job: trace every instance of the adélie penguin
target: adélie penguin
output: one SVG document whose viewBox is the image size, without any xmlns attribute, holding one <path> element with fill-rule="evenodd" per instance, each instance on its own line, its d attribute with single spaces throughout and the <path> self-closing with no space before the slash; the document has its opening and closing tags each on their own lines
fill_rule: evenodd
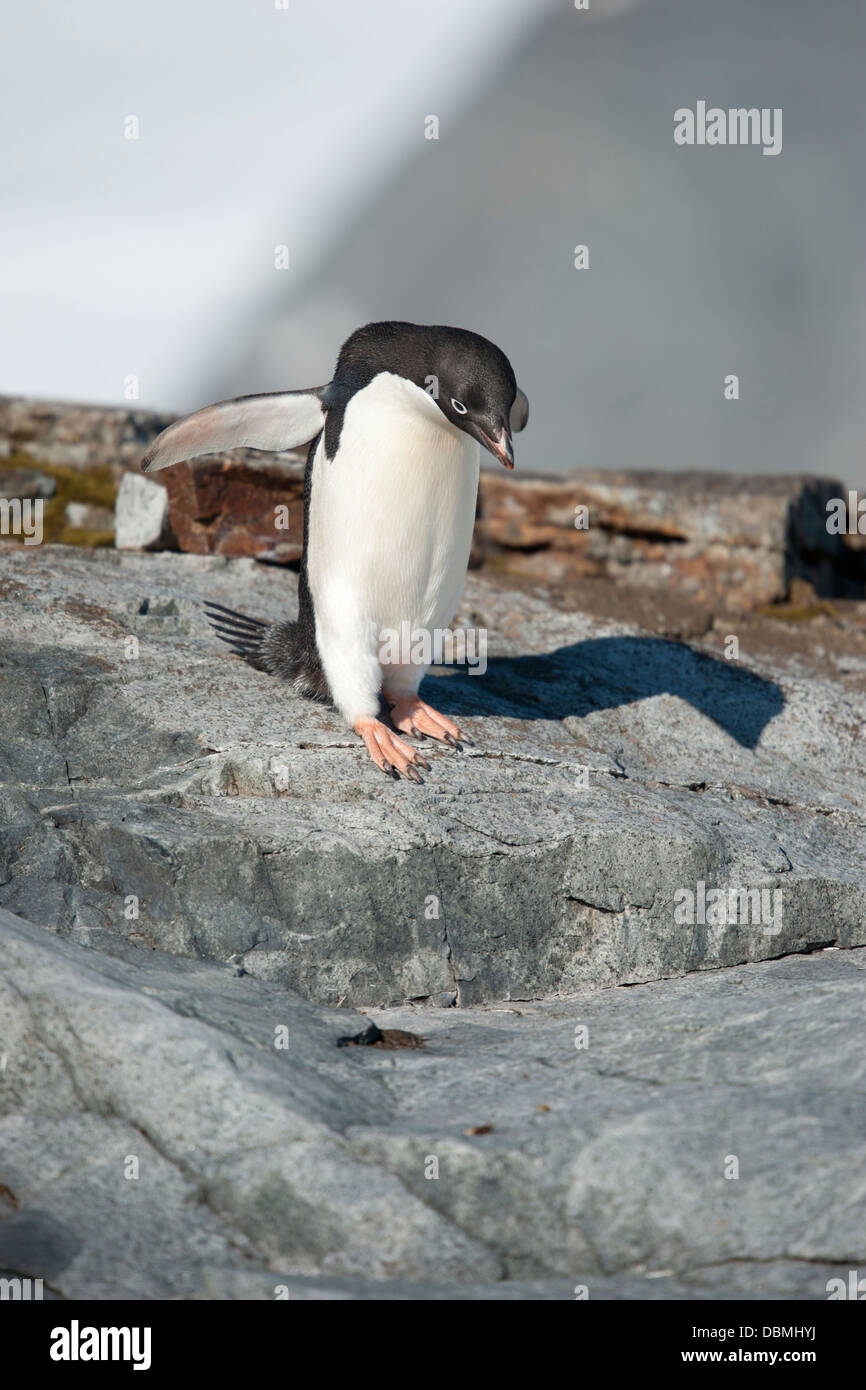
<svg viewBox="0 0 866 1390">
<path fill-rule="evenodd" d="M 155 441 L 140 464 L 146 474 L 194 457 L 242 446 L 275 452 L 309 444 L 305 477 L 304 532 L 297 621 L 269 625 L 209 602 L 207 615 L 221 637 L 252 665 L 288 680 L 298 693 L 333 702 L 382 771 L 420 781 L 418 769 L 430 766 L 399 734 L 432 737 L 458 748 L 463 735 L 457 725 L 420 699 L 418 690 L 428 666 L 404 650 L 395 663 L 392 634 L 444 631 L 454 617 L 464 585 L 472 539 L 482 446 L 509 470 L 514 465 L 512 434 L 526 426 L 529 406 L 506 355 L 483 336 L 458 328 L 383 321 L 359 328 L 342 346 L 332 381 L 321 387 L 243 397 L 210 406 L 172 424 Z M 382 697 L 389 710 L 391 727 L 380 719 Z"/>
</svg>

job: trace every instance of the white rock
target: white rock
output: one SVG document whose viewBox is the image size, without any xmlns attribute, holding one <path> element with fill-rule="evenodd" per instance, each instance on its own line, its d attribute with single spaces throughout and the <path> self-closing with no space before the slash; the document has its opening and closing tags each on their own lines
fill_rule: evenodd
<svg viewBox="0 0 866 1390">
<path fill-rule="evenodd" d="M 126 473 L 120 482 L 115 508 L 115 545 L 118 550 L 139 550 L 164 548 L 170 537 L 170 529 L 168 519 L 168 498 L 166 490 L 162 484 L 134 473 Z"/>
</svg>

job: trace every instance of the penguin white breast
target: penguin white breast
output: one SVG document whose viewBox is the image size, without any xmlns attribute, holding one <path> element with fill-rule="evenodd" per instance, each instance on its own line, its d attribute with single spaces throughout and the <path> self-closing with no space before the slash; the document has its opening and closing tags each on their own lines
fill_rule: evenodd
<svg viewBox="0 0 866 1390">
<path fill-rule="evenodd" d="M 464 585 L 473 531 L 480 461 L 480 445 L 468 435 L 452 426 L 426 392 L 399 376 L 383 372 L 348 401 L 335 457 L 327 459 L 321 439 L 314 462 L 309 516 L 308 575 L 316 612 L 342 604 L 373 627 L 398 629 L 403 621 L 422 628 L 446 627 L 452 620 Z"/>
</svg>

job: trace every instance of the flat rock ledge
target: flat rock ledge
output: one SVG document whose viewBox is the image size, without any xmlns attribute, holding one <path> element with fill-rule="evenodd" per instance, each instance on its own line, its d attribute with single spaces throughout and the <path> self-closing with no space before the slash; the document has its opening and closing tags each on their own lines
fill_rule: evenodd
<svg viewBox="0 0 866 1390">
<path fill-rule="evenodd" d="M 469 582 L 461 620 L 488 633 L 487 673 L 445 667 L 425 684 L 429 699 L 464 725 L 476 744 L 460 753 L 425 745 L 434 768 L 421 787 L 384 778 L 333 711 L 294 697 L 277 681 L 246 666 L 218 642 L 201 613 L 204 596 L 266 619 L 292 611 L 294 576 L 250 560 L 165 553 L 143 555 L 48 546 L 8 551 L 3 566 L 0 685 L 0 905 L 75 942 L 98 946 L 121 938 L 147 949 L 226 962 L 327 1006 L 458 1005 L 549 998 L 590 986 L 630 984 L 827 947 L 866 945 L 866 815 L 862 729 L 866 704 L 862 671 L 805 670 L 792 655 L 771 668 L 742 653 L 726 661 L 723 635 L 693 647 L 552 608 L 543 594 L 509 592 L 476 575 Z"/>
<path fill-rule="evenodd" d="M 866 1259 L 860 1175 L 866 1158 L 861 1115 L 866 1056 L 862 1044 L 866 951 L 836 949 L 624 990 L 603 990 L 566 1000 L 470 1009 L 376 1011 L 381 1027 L 424 1028 L 426 1050 L 391 1052 L 335 1047 L 339 1035 L 366 1027 L 370 1019 L 313 1005 L 235 967 L 139 950 L 115 936 L 109 952 L 82 947 L 0 911 L 0 1277 L 43 1279 L 45 1297 L 57 1299 L 533 1299 L 827 1299 L 830 1279 L 847 1279 Z"/>
<path fill-rule="evenodd" d="M 292 614 L 295 579 L 285 568 L 211 555 L 44 546 L 5 551 L 0 593 L 0 1278 L 42 1279 L 48 1299 L 392 1300 L 827 1299 L 830 1283 L 866 1266 L 863 1121 L 866 858 L 862 729 L 866 692 L 859 609 L 809 625 L 810 640 L 760 646 L 758 627 L 743 620 L 738 659 L 726 659 L 738 624 L 714 626 L 693 646 L 553 604 L 544 591 L 510 591 L 485 574 L 470 576 L 460 622 L 488 634 L 487 673 L 442 667 L 424 689 L 476 742 L 461 753 L 426 747 L 434 768 L 421 787 L 383 778 L 336 716 L 241 663 L 218 642 L 201 614 L 204 596 L 266 619 Z M 423 1037 L 422 1048 L 337 1047 L 372 1023 Z"/>
</svg>

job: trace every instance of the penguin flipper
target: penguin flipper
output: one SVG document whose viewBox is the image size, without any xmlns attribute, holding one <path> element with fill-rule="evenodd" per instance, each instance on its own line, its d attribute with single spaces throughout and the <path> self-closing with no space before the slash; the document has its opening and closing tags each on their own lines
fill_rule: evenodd
<svg viewBox="0 0 866 1390">
<path fill-rule="evenodd" d="M 321 399 L 327 387 L 317 387 L 301 391 L 272 393 L 246 396 L 208 406 L 173 423 L 157 437 L 141 461 L 142 472 L 152 473 L 178 462 L 200 456 L 243 447 L 280 452 L 308 444 L 325 426 L 325 409 Z"/>
<path fill-rule="evenodd" d="M 515 399 L 510 411 L 510 427 L 513 433 L 522 431 L 526 426 L 529 415 L 529 403 L 526 394 L 518 387 Z"/>
</svg>

